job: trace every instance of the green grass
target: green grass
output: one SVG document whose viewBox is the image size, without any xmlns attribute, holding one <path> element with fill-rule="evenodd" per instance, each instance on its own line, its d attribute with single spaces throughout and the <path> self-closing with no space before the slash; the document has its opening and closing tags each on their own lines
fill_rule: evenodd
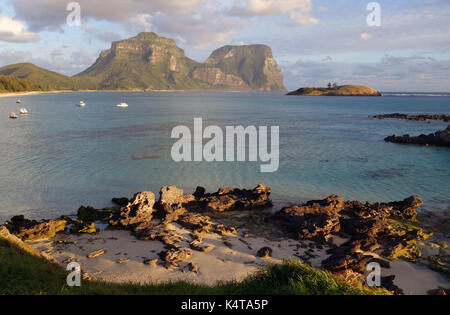
<svg viewBox="0 0 450 315">
<path fill-rule="evenodd" d="M 36 257 L 3 240 L 0 240 L 0 295 L 102 295 L 106 294 L 125 295 L 133 294 L 140 295 L 275 295 L 279 294 L 290 295 L 354 295 L 389 294 L 384 289 L 370 289 L 360 284 L 348 282 L 327 272 L 315 269 L 302 264 L 295 260 L 288 260 L 282 265 L 270 265 L 242 282 L 233 282 L 221 283 L 215 286 L 196 285 L 185 282 L 177 282 L 155 285 L 114 284 L 97 281 L 82 281 L 82 286 L 71 288 L 66 285 L 66 271 L 44 259 Z"/>
</svg>

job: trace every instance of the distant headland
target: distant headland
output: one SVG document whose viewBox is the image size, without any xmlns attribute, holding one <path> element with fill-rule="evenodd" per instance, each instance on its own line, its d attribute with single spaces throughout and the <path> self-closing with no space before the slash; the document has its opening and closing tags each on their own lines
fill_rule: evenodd
<svg viewBox="0 0 450 315">
<path fill-rule="evenodd" d="M 327 88 L 315 88 L 305 87 L 289 93 L 286 95 L 295 96 L 382 96 L 381 92 L 371 88 L 365 86 L 359 85 L 345 85 L 339 86 L 335 83 L 333 86 L 330 82 Z"/>
</svg>

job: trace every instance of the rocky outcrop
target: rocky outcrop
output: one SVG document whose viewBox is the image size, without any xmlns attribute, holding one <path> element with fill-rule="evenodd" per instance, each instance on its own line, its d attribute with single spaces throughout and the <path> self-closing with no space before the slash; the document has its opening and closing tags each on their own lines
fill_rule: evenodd
<svg viewBox="0 0 450 315">
<path fill-rule="evenodd" d="M 397 219 L 408 220 L 415 220 L 417 216 L 417 209 L 424 203 L 419 196 L 412 196 L 402 201 L 396 202 L 371 204 L 354 201 L 344 202 L 342 197 L 331 196 L 323 200 L 310 201 L 305 204 L 283 208 L 274 218 L 282 222 L 282 226 L 302 240 L 311 240 L 331 243 L 332 247 L 327 252 L 331 255 L 321 263 L 323 267 L 335 273 L 340 273 L 348 270 L 359 273 L 363 273 L 368 263 L 374 260 L 374 256 L 365 253 L 372 253 L 380 248 L 384 257 L 391 259 L 397 259 L 401 257 L 410 260 L 414 260 L 420 257 L 420 251 L 416 245 L 416 241 L 425 239 L 431 236 L 420 229 L 414 229 L 409 226 L 402 226 Z M 335 235 L 348 238 L 347 242 L 339 246 L 334 245 L 330 242 Z"/>
<path fill-rule="evenodd" d="M 163 223 L 169 223 L 178 220 L 179 216 L 187 212 L 190 204 L 196 204 L 196 199 L 194 195 L 188 194 L 184 194 L 184 191 L 174 186 L 166 186 L 161 189 L 160 194 L 160 198 L 157 205 L 159 213 L 162 219 Z"/>
<path fill-rule="evenodd" d="M 271 207 L 272 203 L 270 199 L 271 189 L 262 183 L 252 190 L 239 189 L 223 188 L 219 189 L 215 194 L 206 194 L 199 198 L 200 203 L 205 204 L 205 211 L 221 212 L 234 210 L 261 209 Z"/>
<path fill-rule="evenodd" d="M 41 256 L 40 252 L 25 244 L 21 239 L 14 235 L 10 233 L 10 232 L 6 226 L 0 226 L 0 240 L 3 240 L 35 256 L 40 257 L 42 257 Z"/>
<path fill-rule="evenodd" d="M 436 133 L 427 135 L 423 134 L 418 136 L 412 137 L 410 135 L 396 136 L 395 135 L 385 138 L 385 142 L 390 142 L 404 144 L 412 144 L 430 146 L 439 146 L 450 147 L 450 125 L 445 130 L 441 131 L 437 131 Z"/>
<path fill-rule="evenodd" d="M 310 201 L 303 205 L 288 207 L 284 208 L 278 213 L 278 217 L 285 221 L 291 231 L 292 230 L 297 235 L 299 239 L 307 239 L 323 241 L 327 241 L 331 235 L 339 232 L 340 228 L 339 214 L 344 208 L 344 202 L 342 197 L 333 195 L 323 200 Z"/>
<path fill-rule="evenodd" d="M 378 115 L 374 116 L 374 118 L 381 119 L 400 119 L 416 121 L 438 120 L 441 120 L 445 122 L 450 122 L 450 115 L 434 114 L 435 115 L 426 114 L 414 115 L 410 115 L 398 113 L 394 113 L 392 114 L 386 114 Z"/>
<path fill-rule="evenodd" d="M 5 222 L 5 225 L 11 233 L 23 240 L 28 240 L 45 239 L 54 237 L 58 232 L 65 231 L 66 227 L 67 221 L 62 219 L 52 220 L 48 220 L 38 221 L 25 219 L 23 215 L 13 217 L 10 221 Z"/>
<path fill-rule="evenodd" d="M 155 197 L 154 193 L 150 192 L 142 192 L 135 195 L 133 199 L 129 202 L 127 206 L 122 208 L 118 214 L 113 214 L 109 222 L 111 226 L 127 228 L 128 227 L 134 227 L 140 224 L 149 222 L 152 220 L 153 214 L 156 211 L 153 207 L 155 203 Z"/>
<path fill-rule="evenodd" d="M 167 250 L 161 252 L 159 255 L 164 262 L 165 262 L 167 267 L 178 267 L 178 264 L 187 260 L 192 257 L 192 251 L 189 249 L 182 247 L 178 247 L 180 248 L 171 248 Z"/>
<path fill-rule="evenodd" d="M 103 221 L 108 220 L 111 215 L 114 211 L 113 209 L 104 209 L 100 210 L 89 206 L 88 207 L 82 206 L 78 209 L 77 213 L 77 217 L 84 222 L 88 222 L 89 223 L 97 221 Z"/>
</svg>

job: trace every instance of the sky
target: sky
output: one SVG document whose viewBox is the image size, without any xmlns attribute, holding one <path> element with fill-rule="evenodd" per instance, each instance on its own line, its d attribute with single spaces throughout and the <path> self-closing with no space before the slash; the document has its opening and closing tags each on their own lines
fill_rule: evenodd
<svg viewBox="0 0 450 315">
<path fill-rule="evenodd" d="M 274 56 L 284 73 L 285 83 L 288 90 L 306 86 L 324 86 L 331 81 L 340 84 L 361 84 L 385 91 L 450 92 L 450 0 L 378 0 L 380 22 L 378 26 L 368 24 L 368 16 L 377 12 L 367 9 L 372 0 L 107 0 L 78 0 L 81 20 L 79 25 L 68 25 L 67 18 L 70 13 L 66 7 L 73 1 L 61 0 L 0 0 L 0 66 L 21 62 L 31 62 L 39 66 L 68 75 L 73 75 L 89 67 L 96 59 L 101 51 L 110 48 L 111 42 L 132 37 L 142 31 L 153 31 L 163 36 L 175 39 L 178 45 L 185 50 L 187 56 L 201 62 L 207 59 L 212 51 L 224 45 L 267 44 L 272 48 Z"/>
</svg>

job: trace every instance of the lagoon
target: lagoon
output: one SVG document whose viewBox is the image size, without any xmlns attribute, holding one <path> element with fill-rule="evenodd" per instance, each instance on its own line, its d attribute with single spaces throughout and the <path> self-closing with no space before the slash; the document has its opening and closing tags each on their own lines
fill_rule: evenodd
<svg viewBox="0 0 450 315">
<path fill-rule="evenodd" d="M 324 198 L 331 194 L 342 195 L 346 199 L 376 202 L 402 200 L 411 195 L 420 195 L 425 201 L 423 209 L 434 211 L 450 210 L 450 148 L 401 145 L 383 142 L 385 136 L 409 134 L 431 133 L 448 125 L 442 121 L 420 122 L 389 119 L 382 120 L 372 119 L 373 115 L 399 112 L 409 114 L 450 114 L 450 95 L 394 94 L 378 98 L 366 97 L 286 97 L 283 93 L 145 92 L 76 92 L 21 96 L 22 104 L 30 113 L 15 120 L 8 118 L 9 113 L 18 110 L 15 97 L 0 98 L 0 219 L 5 220 L 17 214 L 39 219 L 74 213 L 80 205 L 108 206 L 112 197 L 131 196 L 138 191 L 147 190 L 158 192 L 162 185 L 175 185 L 192 193 L 199 184 L 211 192 L 223 186 L 252 188 L 262 181 L 271 187 L 275 201 L 294 201 Z M 171 156 L 171 149 L 176 140 L 171 138 L 171 132 L 175 126 L 186 125 L 192 130 L 194 118 L 203 118 L 203 125 L 228 126 L 280 126 L 280 143 L 279 170 L 273 173 L 260 173 L 260 162 L 174 162 Z M 122 101 L 130 105 L 128 109 L 121 109 L 114 106 Z M 83 108 L 76 106 L 82 100 L 88 105 Z"/>
</svg>

